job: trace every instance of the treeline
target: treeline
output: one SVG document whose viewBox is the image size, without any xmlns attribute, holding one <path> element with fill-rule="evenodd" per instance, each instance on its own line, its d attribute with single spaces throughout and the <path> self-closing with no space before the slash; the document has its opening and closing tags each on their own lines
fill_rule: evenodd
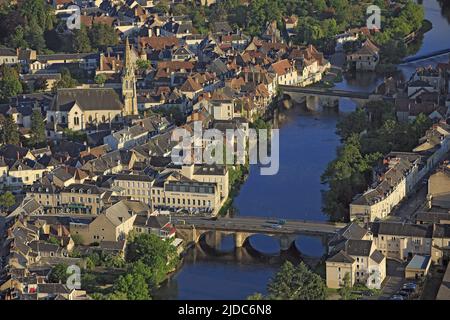
<svg viewBox="0 0 450 320">
<path fill-rule="evenodd" d="M 340 120 L 337 126 L 337 131 L 343 142 L 337 153 L 337 158 L 330 163 L 321 178 L 323 183 L 328 184 L 329 188 L 323 195 L 323 209 L 330 217 L 331 221 L 349 221 L 349 205 L 357 194 L 363 193 L 372 182 L 372 169 L 383 156 L 392 151 L 400 151 L 409 152 L 417 145 L 418 141 L 432 124 L 430 119 L 421 113 L 412 123 L 403 123 L 396 120 L 394 108 L 392 104 L 381 102 L 370 102 L 365 109 L 359 109 Z"/>
<path fill-rule="evenodd" d="M 313 44 L 325 51 L 332 51 L 334 47 L 334 39 L 335 35 L 343 32 L 349 28 L 365 26 L 367 17 L 366 12 L 367 7 L 373 4 L 379 6 L 382 11 L 381 15 L 382 21 L 382 31 L 374 36 L 375 42 L 379 45 L 388 48 L 395 48 L 404 49 L 402 39 L 410 33 L 420 28 L 424 19 L 424 11 L 422 7 L 411 0 L 396 1 L 400 5 L 399 10 L 393 10 L 388 7 L 388 2 L 383 0 L 369 1 L 345 0 L 252 0 L 248 6 L 243 4 L 238 0 L 225 0 L 209 7 L 197 7 L 192 4 L 178 4 L 171 11 L 175 14 L 187 14 L 191 16 L 194 24 L 202 33 L 206 33 L 208 29 L 207 22 L 227 20 L 233 28 L 241 28 L 250 35 L 260 35 L 268 23 L 275 20 L 282 30 L 284 16 L 297 15 L 299 20 L 296 32 L 297 36 L 293 39 L 296 44 Z"/>
<path fill-rule="evenodd" d="M 106 46 L 118 44 L 118 39 L 113 27 L 103 24 L 95 24 L 89 30 L 84 27 L 80 30 L 76 30 L 72 33 L 66 33 L 66 22 L 57 18 L 54 13 L 54 9 L 43 0 L 26 0 L 15 3 L 4 3 L 0 5 L 0 44 L 12 48 L 28 48 L 35 49 L 40 54 L 45 54 L 57 52 L 86 52 L 93 51 Z"/>
<path fill-rule="evenodd" d="M 87 291 L 92 298 L 98 300 L 151 300 L 152 290 L 167 278 L 167 274 L 175 269 L 179 260 L 176 248 L 172 245 L 170 240 L 165 241 L 153 234 L 137 234 L 131 233 L 129 237 L 125 259 L 118 255 L 95 252 L 82 256 L 76 247 L 70 257 L 80 258 L 84 261 L 81 276 L 81 289 Z M 49 276 L 49 280 L 54 283 L 66 283 L 68 276 L 67 271 L 67 265 L 59 264 L 54 267 Z M 75 243 L 79 244 L 82 239 L 74 236 Z"/>
</svg>

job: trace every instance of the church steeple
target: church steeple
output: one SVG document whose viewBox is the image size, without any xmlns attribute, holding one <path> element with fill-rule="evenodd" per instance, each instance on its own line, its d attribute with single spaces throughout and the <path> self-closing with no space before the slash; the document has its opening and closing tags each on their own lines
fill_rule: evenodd
<svg viewBox="0 0 450 320">
<path fill-rule="evenodd" d="M 132 56 L 132 52 L 128 37 L 127 36 L 125 43 L 124 58 L 125 62 L 122 75 L 122 94 L 124 105 L 124 115 L 138 115 L 137 104 L 136 81 L 135 74 L 135 69 L 134 62 Z"/>
</svg>

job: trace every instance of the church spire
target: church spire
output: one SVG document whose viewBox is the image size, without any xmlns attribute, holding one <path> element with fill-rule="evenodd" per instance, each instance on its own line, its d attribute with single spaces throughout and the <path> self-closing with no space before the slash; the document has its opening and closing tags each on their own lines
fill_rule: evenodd
<svg viewBox="0 0 450 320">
<path fill-rule="evenodd" d="M 125 62 L 124 67 L 122 74 L 122 94 L 124 102 L 124 110 L 126 115 L 134 115 L 138 114 L 137 109 L 137 102 L 136 83 L 134 62 L 132 56 L 132 52 L 128 37 L 126 37 L 125 43 L 124 58 Z"/>
</svg>

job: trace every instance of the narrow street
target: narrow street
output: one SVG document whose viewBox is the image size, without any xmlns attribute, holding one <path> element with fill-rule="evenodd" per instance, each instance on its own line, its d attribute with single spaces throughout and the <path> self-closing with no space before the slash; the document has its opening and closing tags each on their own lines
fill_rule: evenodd
<svg viewBox="0 0 450 320">
<path fill-rule="evenodd" d="M 414 214 L 421 208 L 426 204 L 426 198 L 428 190 L 427 184 L 421 184 L 418 191 L 410 196 L 400 204 L 401 205 L 394 210 L 389 218 L 391 220 L 399 220 L 411 222 L 414 222 Z"/>
</svg>

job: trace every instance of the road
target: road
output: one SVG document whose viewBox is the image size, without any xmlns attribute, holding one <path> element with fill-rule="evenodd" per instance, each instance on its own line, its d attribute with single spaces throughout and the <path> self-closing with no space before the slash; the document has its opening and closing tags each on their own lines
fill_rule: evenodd
<svg viewBox="0 0 450 320">
<path fill-rule="evenodd" d="M 386 277 L 385 282 L 382 289 L 382 293 L 379 297 L 379 300 L 387 300 L 393 295 L 400 290 L 404 282 L 405 282 L 404 273 L 405 266 L 398 262 L 393 260 L 387 260 L 387 268 L 386 273 L 387 273 Z"/>
<path fill-rule="evenodd" d="M 324 222 L 318 222 L 302 220 L 286 220 L 285 224 L 284 224 L 279 227 L 273 227 L 281 219 L 275 218 L 253 217 L 219 218 L 215 219 L 198 217 L 184 217 L 174 217 L 173 221 L 177 228 L 190 227 L 193 225 L 197 228 L 202 228 L 206 229 L 240 231 L 270 233 L 285 233 L 292 234 L 309 232 L 312 233 L 322 233 L 333 234 L 345 226 L 345 224 L 339 224 Z"/>
<path fill-rule="evenodd" d="M 391 220 L 395 220 L 399 219 L 403 221 L 415 222 L 414 215 L 423 205 L 425 205 L 428 188 L 426 184 L 421 184 L 417 192 L 413 194 L 407 199 L 402 202 L 399 207 L 394 210 L 391 214 Z"/>
</svg>

